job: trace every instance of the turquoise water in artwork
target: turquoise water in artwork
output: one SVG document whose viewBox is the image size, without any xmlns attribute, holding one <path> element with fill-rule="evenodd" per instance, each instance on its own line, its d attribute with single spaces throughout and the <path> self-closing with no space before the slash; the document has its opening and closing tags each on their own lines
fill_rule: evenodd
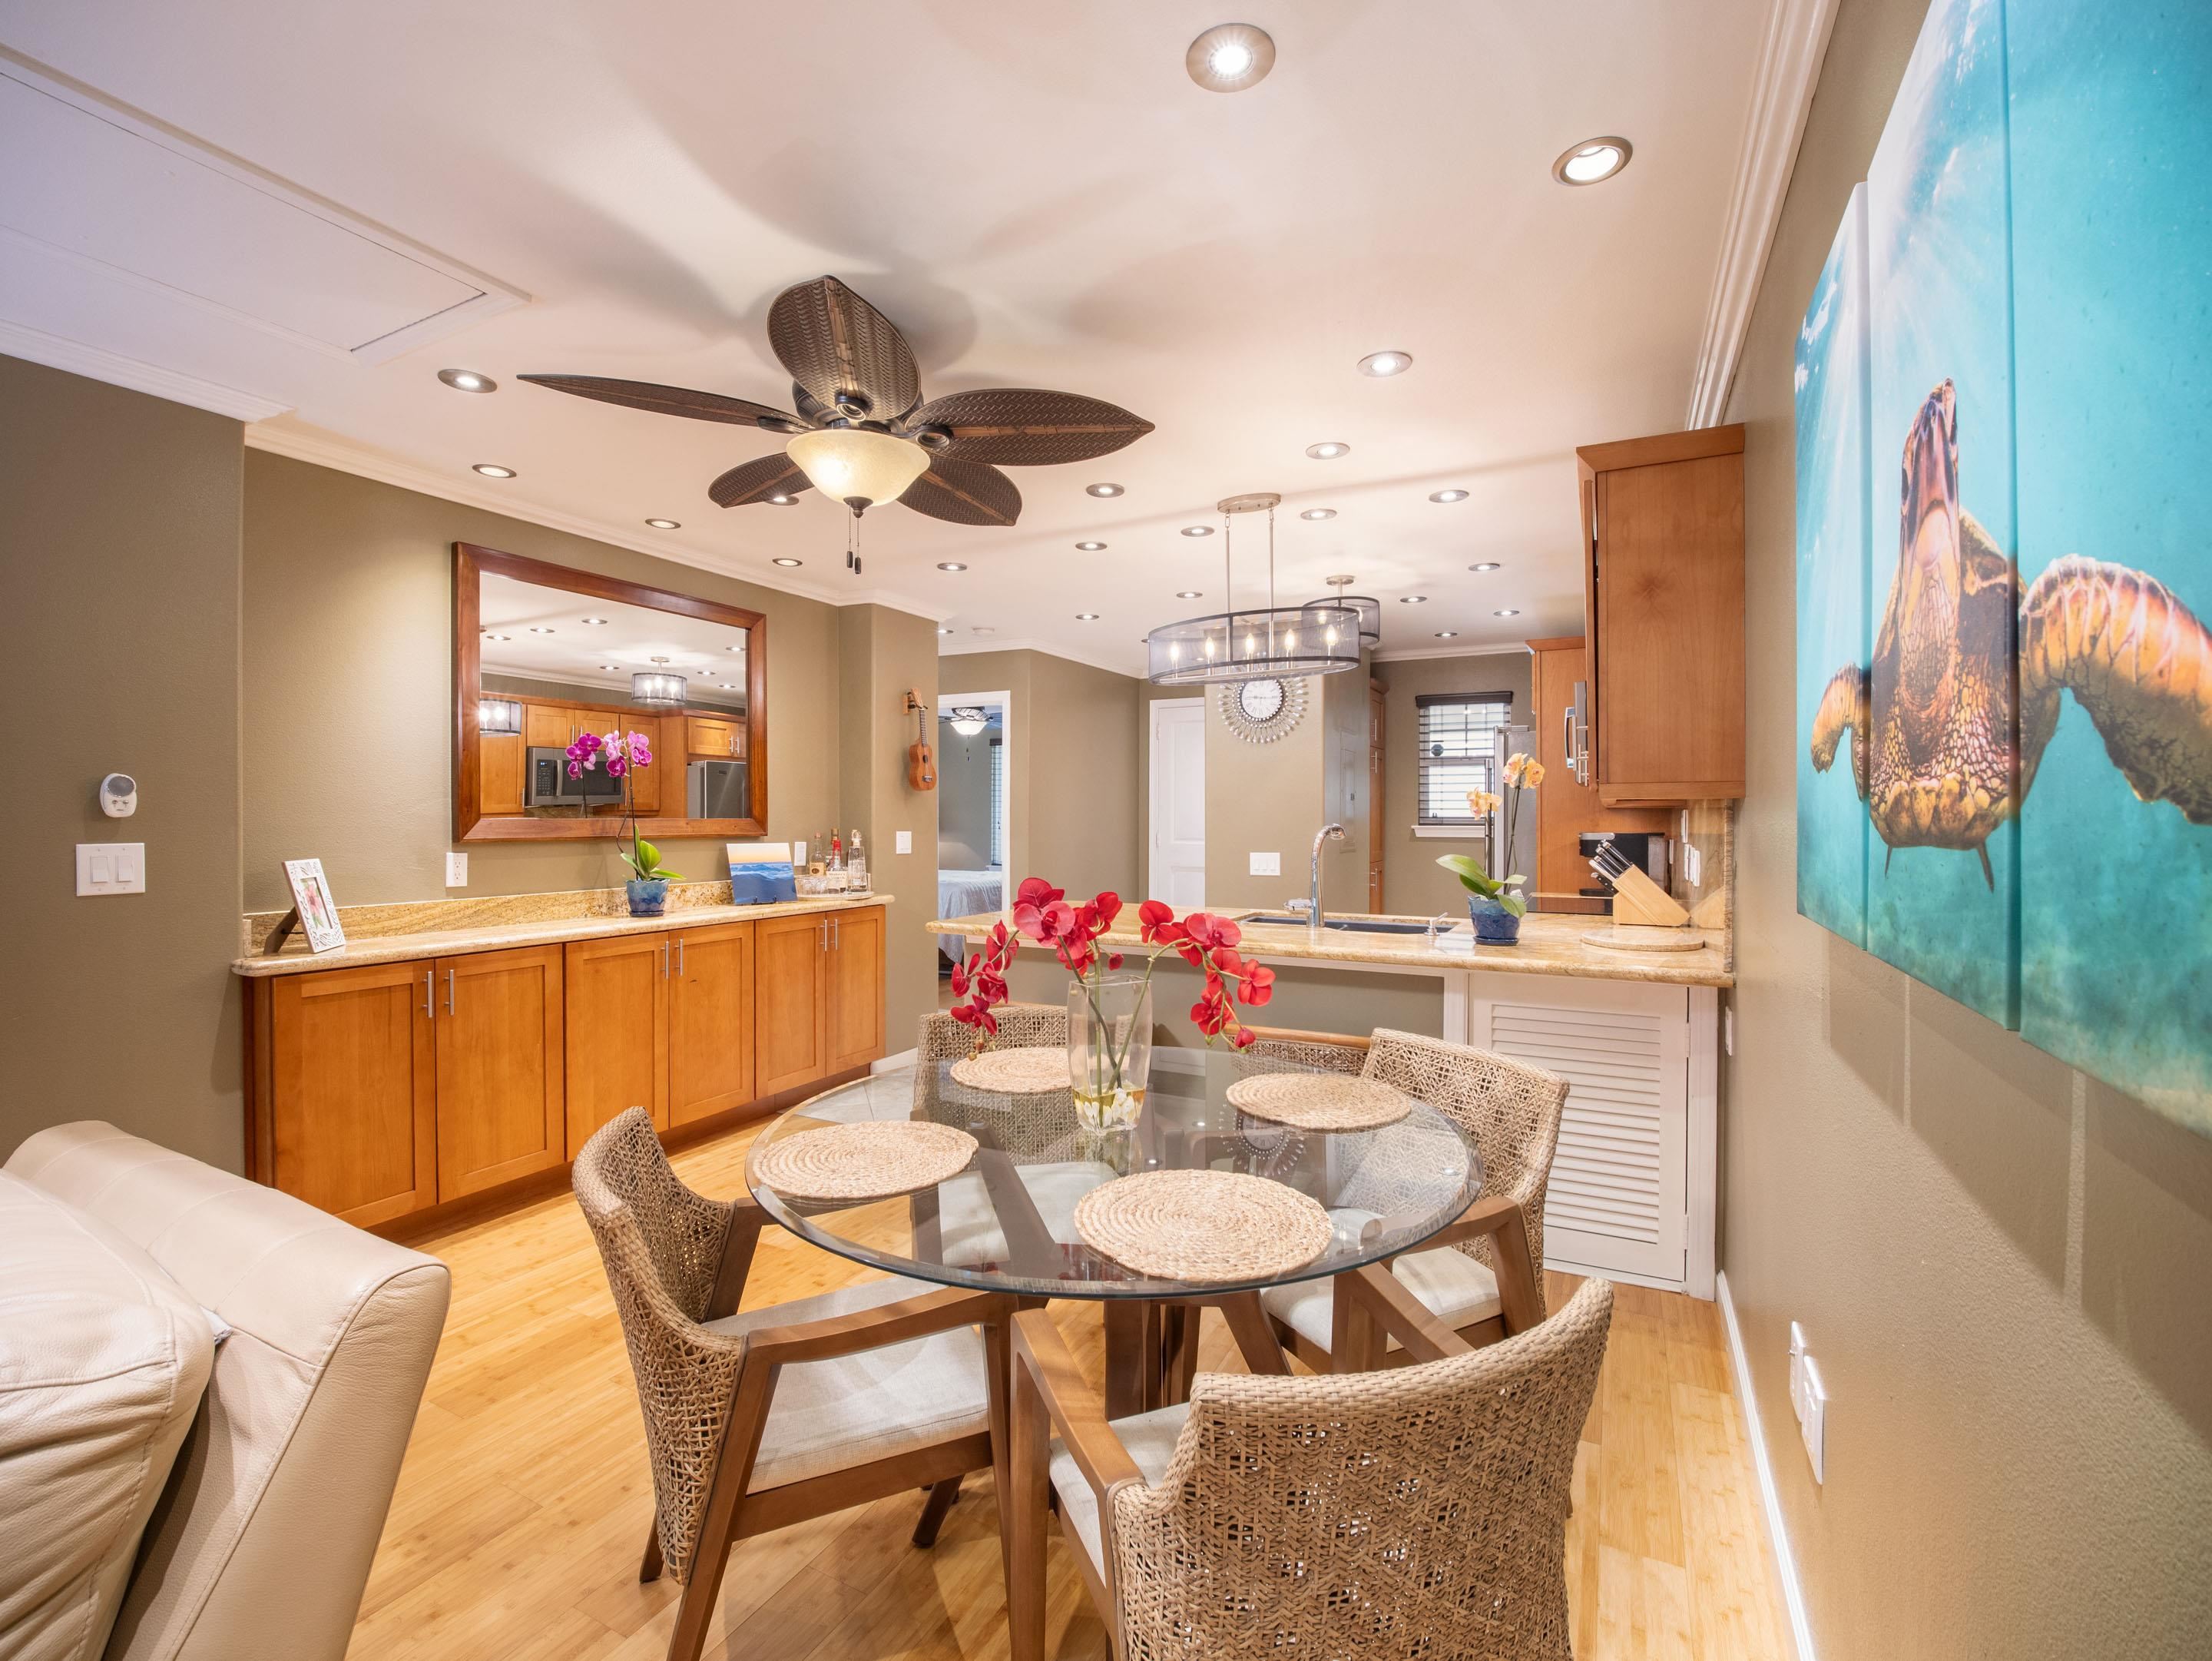
<svg viewBox="0 0 2212 1661">
<path fill-rule="evenodd" d="M 2082 0 L 2011 0 L 2008 11 L 2018 410 L 2020 562 L 2024 581 L 2069 552 L 2138 569 L 2162 581 L 2199 618 L 2212 622 L 2212 4 L 2177 3 L 2119 7 Z M 2137 800 L 2085 711 L 2069 695 L 2021 816 L 2022 1033 L 2034 1043 L 2212 1135 L 2212 826 L 2190 824 L 2173 805 Z"/>
<path fill-rule="evenodd" d="M 1796 350 L 1797 827 L 1797 910 L 1814 922 L 1861 946 L 1865 945 L 1869 826 L 1853 776 L 1855 734 L 1838 751 L 1827 771 L 1816 770 L 1811 755 L 1814 717 L 1831 678 L 1839 667 L 1866 665 L 1872 639 L 1869 618 L 1868 331 L 1863 186 L 1856 188 L 1807 307 Z"/>
<path fill-rule="evenodd" d="M 1960 505 L 2007 555 L 2015 551 L 2005 36 L 1999 0 L 1933 0 L 1870 167 L 1867 184 L 1871 372 L 1872 597 L 1877 632 L 1897 568 L 1902 450 L 1923 401 L 1947 379 L 1955 386 Z M 1986 840 L 1990 876 L 1972 849 L 1888 846 L 1876 836 L 1870 844 L 1866 942 L 1878 956 L 1997 1022 L 2017 1024 L 2019 823 L 2008 816 Z"/>
</svg>

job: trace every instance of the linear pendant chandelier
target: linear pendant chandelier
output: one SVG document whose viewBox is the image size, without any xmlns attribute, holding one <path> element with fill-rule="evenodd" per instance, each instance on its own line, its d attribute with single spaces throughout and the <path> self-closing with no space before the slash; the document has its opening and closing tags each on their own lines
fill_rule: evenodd
<svg viewBox="0 0 2212 1661">
<path fill-rule="evenodd" d="M 1224 598 L 1231 601 L 1231 610 L 1155 627 L 1147 635 L 1148 678 L 1155 684 L 1234 683 L 1272 678 L 1320 675 L 1358 669 L 1361 648 L 1360 617 L 1356 608 L 1331 599 L 1280 608 L 1274 604 L 1273 511 L 1282 499 L 1278 492 L 1259 492 L 1224 498 L 1216 505 L 1224 516 Z M 1266 605 L 1236 610 L 1231 588 L 1232 527 L 1237 517 L 1264 512 L 1267 518 L 1267 593 Z"/>
</svg>

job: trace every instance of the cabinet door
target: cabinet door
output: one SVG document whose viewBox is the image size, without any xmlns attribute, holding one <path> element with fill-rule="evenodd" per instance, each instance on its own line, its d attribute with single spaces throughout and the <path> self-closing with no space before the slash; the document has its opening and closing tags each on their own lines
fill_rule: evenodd
<svg viewBox="0 0 2212 1661">
<path fill-rule="evenodd" d="M 683 758 L 665 754 L 661 745 L 662 724 L 655 719 L 622 715 L 609 721 L 610 727 L 619 725 L 623 730 L 643 733 L 654 759 L 653 764 L 636 772 L 631 778 L 635 811 L 641 817 L 653 817 L 660 812 L 664 776 L 672 768 L 678 776 L 678 791 Z M 681 811 L 679 803 L 671 811 Z"/>
<path fill-rule="evenodd" d="M 826 917 L 804 915 L 762 921 L 756 925 L 755 1027 L 757 1092 L 764 1096 L 814 1080 L 828 1072 L 827 1024 L 825 1014 Z"/>
<path fill-rule="evenodd" d="M 566 1106 L 565 1157 L 574 1159 L 590 1135 L 633 1105 L 647 1109 L 657 1129 L 667 1128 L 668 935 L 655 933 L 568 943 L 564 949 Z"/>
<path fill-rule="evenodd" d="M 750 922 L 674 931 L 667 1052 L 669 1123 L 679 1125 L 745 1104 L 754 1097 L 754 928 Z"/>
<path fill-rule="evenodd" d="M 523 813 L 524 810 L 525 739 L 522 734 L 491 734 L 480 737 L 480 812 L 484 815 Z"/>
<path fill-rule="evenodd" d="M 1532 642 L 1532 716 L 1546 776 L 1538 787 L 1538 861 L 1534 899 L 1540 910 L 1595 914 L 1607 909 L 1603 898 L 1580 897 L 1578 890 L 1597 885 L 1580 852 L 1580 835 L 1606 831 L 1667 833 L 1672 816 L 1664 809 L 1618 808 L 1603 805 L 1595 785 L 1578 783 L 1570 764 L 1566 721 L 1577 683 L 1587 684 L 1586 652 L 1581 639 L 1564 638 Z"/>
<path fill-rule="evenodd" d="M 829 1072 L 835 1073 L 869 1062 L 884 1054 L 884 911 L 881 907 L 833 914 L 828 960 Z"/>
<path fill-rule="evenodd" d="M 736 738 L 737 728 L 730 722 L 717 719 L 694 717 L 689 719 L 689 749 L 692 755 L 721 757 L 733 756 L 738 753 Z"/>
<path fill-rule="evenodd" d="M 267 1082 L 274 1186 L 359 1226 L 369 1226 L 427 1207 L 437 1201 L 433 1022 L 426 1009 L 428 965 L 418 963 L 299 974 L 276 979 L 268 995 Z"/>
<path fill-rule="evenodd" d="M 575 736 L 576 726 L 573 711 L 564 705 L 527 702 L 524 707 L 524 739 L 526 748 L 565 748 Z"/>
<path fill-rule="evenodd" d="M 555 945 L 442 958 L 436 967 L 436 1034 L 438 1191 L 446 1202 L 562 1164 L 565 1156 L 562 947 Z"/>
</svg>

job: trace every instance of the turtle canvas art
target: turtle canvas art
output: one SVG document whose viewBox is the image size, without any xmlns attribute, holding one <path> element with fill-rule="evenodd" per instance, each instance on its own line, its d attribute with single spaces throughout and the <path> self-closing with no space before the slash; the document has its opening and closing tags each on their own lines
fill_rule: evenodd
<svg viewBox="0 0 2212 1661">
<path fill-rule="evenodd" d="M 2180 137 L 2212 143 L 2212 9 L 2119 13 L 2069 0 L 1935 0 L 1869 173 L 1808 306 L 1798 364 L 1800 910 L 2169 1116 L 2212 1135 L 2212 472 L 2198 461 L 2212 441 L 2212 186 L 2150 160 Z M 1856 502 L 1840 484 L 1856 461 L 1841 365 L 1862 348 L 1869 362 L 1869 500 Z M 1863 342 L 1819 338 L 1850 323 L 1838 261 L 1860 234 L 1869 244 Z M 1867 648 L 1836 660 L 1859 575 L 1868 576 Z M 1863 849 L 1863 913 L 1848 905 L 1852 858 Z M 1861 810 L 1853 825 L 1837 821 L 1838 799 Z"/>
</svg>

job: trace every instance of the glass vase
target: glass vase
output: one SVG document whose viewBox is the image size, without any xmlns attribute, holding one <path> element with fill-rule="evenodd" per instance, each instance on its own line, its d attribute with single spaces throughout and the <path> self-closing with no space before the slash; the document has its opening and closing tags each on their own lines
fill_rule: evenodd
<svg viewBox="0 0 2212 1661">
<path fill-rule="evenodd" d="M 1070 1078 L 1079 1125 L 1089 1130 L 1105 1130 L 1133 1124 L 1139 1115 L 1146 1090 L 1152 1044 L 1152 991 L 1147 977 L 1139 973 L 1100 973 L 1073 980 L 1067 995 Z"/>
</svg>

